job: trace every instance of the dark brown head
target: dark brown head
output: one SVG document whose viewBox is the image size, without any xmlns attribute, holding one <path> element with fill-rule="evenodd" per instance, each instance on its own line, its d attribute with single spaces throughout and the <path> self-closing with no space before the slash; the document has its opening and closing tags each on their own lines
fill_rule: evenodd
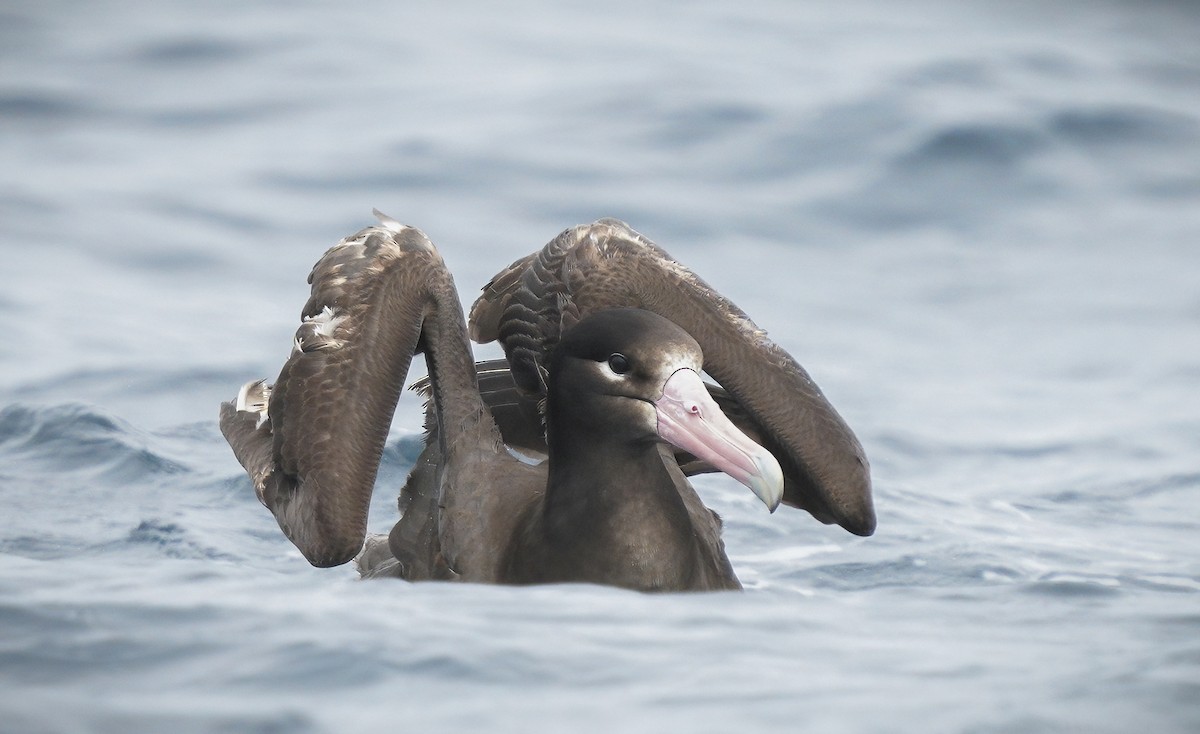
<svg viewBox="0 0 1200 734">
<path fill-rule="evenodd" d="M 778 504 L 783 488 L 783 474 L 773 455 L 737 430 L 710 397 L 699 376 L 704 360 L 698 343 L 680 327 L 659 315 L 639 309 L 612 309 L 591 314 L 567 331 L 551 355 L 548 367 L 547 432 L 552 454 L 563 441 L 601 443 L 646 444 L 664 441 L 702 458 L 751 488 L 773 511 Z"/>
</svg>

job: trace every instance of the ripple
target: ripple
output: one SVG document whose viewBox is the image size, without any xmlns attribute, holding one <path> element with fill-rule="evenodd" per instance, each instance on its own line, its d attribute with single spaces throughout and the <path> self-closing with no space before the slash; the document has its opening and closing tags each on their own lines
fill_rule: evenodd
<svg viewBox="0 0 1200 734">
<path fill-rule="evenodd" d="M 11 91 L 0 93 L 0 120 L 22 120 L 43 122 L 76 120 L 92 116 L 98 111 L 92 105 L 77 97 L 70 97 L 42 90 L 29 90 L 27 91 Z"/>
<path fill-rule="evenodd" d="M 152 65 L 187 66 L 208 65 L 243 60 L 253 52 L 253 46 L 224 39 L 209 37 L 190 36 L 152 42 L 133 53 L 133 62 Z"/>
<path fill-rule="evenodd" d="M 64 471 L 99 471 L 109 479 L 124 480 L 147 475 L 176 475 L 188 471 L 186 466 L 156 451 L 148 445 L 148 437 L 129 425 L 96 409 L 76 404 L 36 408 L 19 405 L 9 406 L 0 411 L 0 455 L 23 463 L 26 467 L 58 474 Z"/>
<path fill-rule="evenodd" d="M 817 213 L 855 226 L 889 230 L 934 224 L 974 230 L 987 220 L 988 212 L 1007 209 L 1020 202 L 1053 199 L 1062 189 L 1062 181 L 1032 165 L 1050 146 L 1053 140 L 1034 124 L 1001 120 L 978 119 L 932 126 L 909 134 L 890 152 L 880 151 L 878 166 L 849 193 L 817 203 Z"/>
<path fill-rule="evenodd" d="M 1120 581 L 1111 577 L 1056 574 L 1024 585 L 1023 590 L 1028 593 L 1053 597 L 1082 598 L 1106 598 L 1122 594 Z"/>
<path fill-rule="evenodd" d="M 957 165 L 978 165 L 990 167 L 1008 167 L 1018 163 L 1044 148 L 1046 142 L 1038 133 L 1028 128 L 1014 125 L 977 123 L 968 125 L 953 126 L 935 131 L 924 140 L 913 150 L 900 158 L 899 165 L 905 168 L 919 169 L 950 164 Z"/>
<path fill-rule="evenodd" d="M 1104 107 L 1068 109 L 1052 115 L 1049 122 L 1049 128 L 1052 133 L 1071 143 L 1090 146 L 1105 146 L 1117 144 L 1150 143 L 1175 144 L 1196 139 L 1199 125 L 1195 119 L 1174 113 L 1143 107 L 1108 106 Z"/>
<path fill-rule="evenodd" d="M 650 143 L 669 148 L 689 148 L 711 143 L 742 132 L 765 119 L 766 115 L 762 107 L 733 104 L 701 104 L 689 108 L 677 109 L 666 113 L 658 120 L 659 128 L 650 135 Z"/>
<path fill-rule="evenodd" d="M 0 539 L 0 553 L 16 555 L 32 559 L 51 560 L 71 557 L 88 548 L 89 544 L 80 538 L 74 537 L 64 537 L 48 533 L 44 535 L 19 535 L 12 537 Z"/>
<path fill-rule="evenodd" d="M 1200 591 L 1200 579 L 1180 575 L 1153 574 L 1140 576 L 1130 581 L 1134 584 L 1152 590 L 1184 593 Z"/>
<path fill-rule="evenodd" d="M 972 581 L 977 584 L 985 580 L 984 574 L 980 569 L 969 564 L 957 564 L 954 560 L 943 557 L 928 559 L 909 556 L 903 556 L 898 558 L 872 562 L 856 562 L 827 564 L 809 569 L 799 569 L 786 575 L 820 588 L 831 588 L 841 590 L 858 590 L 881 589 L 892 587 L 923 588 L 963 587 L 965 581 Z"/>
<path fill-rule="evenodd" d="M 151 519 L 140 522 L 127 536 L 127 543 L 153 548 L 166 557 L 223 560 L 234 560 L 235 557 L 218 549 L 206 546 L 192 539 L 185 528 L 176 523 Z"/>
</svg>

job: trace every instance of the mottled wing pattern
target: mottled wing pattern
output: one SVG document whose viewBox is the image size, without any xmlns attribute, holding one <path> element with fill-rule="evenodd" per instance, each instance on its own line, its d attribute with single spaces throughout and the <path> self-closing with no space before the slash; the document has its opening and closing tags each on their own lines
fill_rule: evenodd
<svg viewBox="0 0 1200 734">
<path fill-rule="evenodd" d="M 315 566 L 337 565 L 353 558 L 362 547 L 371 492 L 396 403 L 430 306 L 425 285 L 445 272 L 441 258 L 423 233 L 382 217 L 384 223 L 346 238 L 325 253 L 310 273 L 311 295 L 304 307 L 291 354 L 269 392 L 269 401 L 226 403 L 221 408 L 221 426 L 236 455 L 250 475 L 261 500 L 273 512 L 284 532 Z"/>
<path fill-rule="evenodd" d="M 787 477 L 783 502 L 806 509 L 823 522 L 836 522 L 854 533 L 871 534 L 875 525 L 868 462 L 856 437 L 798 361 L 774 343 L 738 307 L 639 233 L 618 220 L 605 219 L 566 230 L 536 253 L 513 264 L 490 282 L 471 310 L 472 334 L 477 341 L 499 340 L 508 356 L 516 384 L 528 392 L 545 392 L 541 376 L 548 355 L 566 326 L 591 312 L 614 307 L 640 307 L 671 319 L 691 334 L 703 348 L 706 371 L 731 394 L 781 464 Z"/>
</svg>

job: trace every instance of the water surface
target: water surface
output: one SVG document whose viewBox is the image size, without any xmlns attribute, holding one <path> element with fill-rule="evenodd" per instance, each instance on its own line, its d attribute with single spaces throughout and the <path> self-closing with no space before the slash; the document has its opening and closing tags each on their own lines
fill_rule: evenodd
<svg viewBox="0 0 1200 734">
<path fill-rule="evenodd" d="M 6 732 L 334 732 L 370 728 L 510 731 L 1183 732 L 1200 730 L 1200 247 L 1200 14 L 1184 2 L 890 4 L 863 0 L 836 4 L 438 4 L 211 3 L 200 10 L 149 2 L 44 3 L 0 11 L 0 306 L 0 729 Z M 806 366 L 862 439 L 873 465 L 880 530 L 864 540 L 790 510 L 771 516 L 736 483 L 711 476 L 698 485 L 726 521 L 726 542 L 747 593 L 656 597 L 587 586 L 517 589 L 356 581 L 352 569 L 311 569 L 260 506 L 216 429 L 216 406 L 248 379 L 274 376 L 289 350 L 311 265 L 326 247 L 368 223 L 372 206 L 425 230 L 442 249 L 467 303 L 494 272 L 572 225 L 607 215 L 626 219 L 738 303 Z M 406 395 L 398 411 L 370 522 L 383 531 L 419 440 L 420 400 Z"/>
</svg>

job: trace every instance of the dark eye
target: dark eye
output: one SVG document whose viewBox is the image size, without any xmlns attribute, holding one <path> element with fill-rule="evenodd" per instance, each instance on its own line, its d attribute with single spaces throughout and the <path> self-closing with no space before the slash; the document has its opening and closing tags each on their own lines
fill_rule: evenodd
<svg viewBox="0 0 1200 734">
<path fill-rule="evenodd" d="M 631 368 L 628 358 L 619 353 L 614 353 L 608 358 L 607 363 L 610 369 L 617 374 L 626 374 Z"/>
</svg>

